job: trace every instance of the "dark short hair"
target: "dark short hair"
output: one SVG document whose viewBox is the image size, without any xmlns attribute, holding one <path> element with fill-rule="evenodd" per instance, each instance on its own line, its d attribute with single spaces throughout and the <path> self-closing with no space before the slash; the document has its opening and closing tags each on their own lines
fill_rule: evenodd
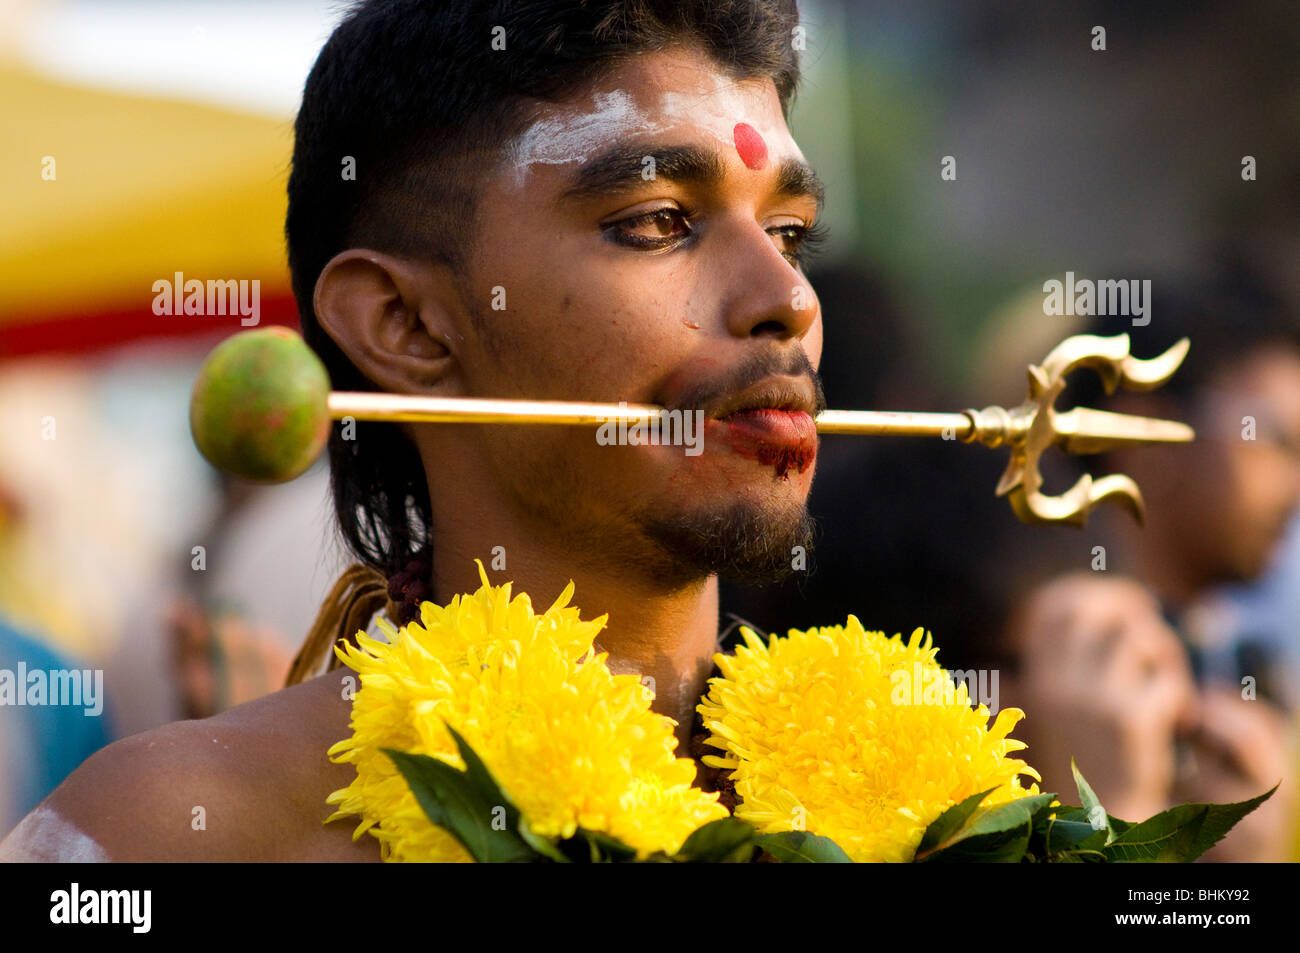
<svg viewBox="0 0 1300 953">
<path fill-rule="evenodd" d="M 326 364 L 335 389 L 376 390 L 320 327 L 312 306 L 315 283 L 329 258 L 348 247 L 366 247 L 462 269 L 474 218 L 477 179 L 502 144 L 522 130 L 524 100 L 558 101 L 579 92 L 632 55 L 694 44 L 736 78 L 770 77 L 787 112 L 799 77 L 793 34 L 798 18 L 795 0 L 459 0 L 364 0 L 351 7 L 322 50 L 308 78 L 296 124 L 286 228 L 289 263 L 305 339 Z M 423 467 L 412 444 L 395 424 L 357 423 L 355 439 L 345 441 L 336 422 L 329 444 L 335 510 L 347 545 L 366 563 L 392 576 L 428 545 L 430 506 Z M 349 157 L 356 177 L 342 175 Z"/>
</svg>

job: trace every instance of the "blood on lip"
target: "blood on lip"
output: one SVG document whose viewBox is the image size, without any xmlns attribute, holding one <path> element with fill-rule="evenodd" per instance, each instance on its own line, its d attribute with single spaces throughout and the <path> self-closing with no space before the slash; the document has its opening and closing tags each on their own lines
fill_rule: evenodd
<svg viewBox="0 0 1300 953">
<path fill-rule="evenodd" d="M 759 408 L 731 414 L 719 421 L 727 425 L 729 440 L 733 449 L 742 456 L 773 467 L 778 478 L 787 479 L 790 469 L 802 474 L 811 466 L 815 458 L 817 447 L 815 428 L 811 426 L 811 417 L 805 413 L 771 408 Z"/>
</svg>

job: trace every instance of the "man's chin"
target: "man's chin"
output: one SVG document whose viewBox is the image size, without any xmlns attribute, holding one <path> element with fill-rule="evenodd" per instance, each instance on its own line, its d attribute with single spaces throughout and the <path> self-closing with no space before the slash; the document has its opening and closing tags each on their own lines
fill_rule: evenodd
<svg viewBox="0 0 1300 953">
<path fill-rule="evenodd" d="M 724 508 L 703 512 L 680 512 L 652 516 L 643 522 L 646 534 L 659 545 L 665 558 L 665 572 L 684 583 L 716 574 L 729 581 L 741 584 L 758 585 L 782 581 L 807 564 L 808 555 L 812 550 L 815 525 L 804 504 L 795 504 L 781 511 L 736 500 Z"/>
</svg>

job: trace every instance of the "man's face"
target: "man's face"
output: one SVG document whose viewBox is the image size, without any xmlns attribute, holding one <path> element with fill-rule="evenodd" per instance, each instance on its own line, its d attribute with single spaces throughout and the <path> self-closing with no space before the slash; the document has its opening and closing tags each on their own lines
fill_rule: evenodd
<svg viewBox="0 0 1300 953">
<path fill-rule="evenodd" d="M 440 428 L 437 451 L 477 454 L 493 486 L 481 488 L 540 533 L 563 543 L 576 561 L 623 561 L 661 580 L 686 582 L 716 572 L 742 579 L 776 578 L 789 571 L 793 547 L 810 545 L 806 507 L 817 443 L 810 417 L 823 408 L 817 376 L 823 334 L 818 301 L 796 261 L 802 234 L 818 217 L 821 189 L 786 127 L 772 80 L 734 81 L 701 53 L 680 50 L 634 57 L 581 96 L 531 109 L 524 134 L 503 146 L 501 164 L 485 178 L 464 290 L 477 320 L 466 320 L 457 354 L 460 388 L 469 396 L 645 403 L 705 412 L 706 424 L 697 456 L 681 445 L 601 446 L 594 426 Z"/>
<path fill-rule="evenodd" d="M 1198 518 L 1205 521 L 1198 534 L 1213 551 L 1206 558 L 1217 560 L 1223 577 L 1242 580 L 1256 577 L 1266 566 L 1300 500 L 1300 359 L 1293 350 L 1270 346 L 1256 352 L 1226 373 L 1204 397 L 1205 417 L 1215 459 L 1193 477 L 1205 496 Z"/>
</svg>

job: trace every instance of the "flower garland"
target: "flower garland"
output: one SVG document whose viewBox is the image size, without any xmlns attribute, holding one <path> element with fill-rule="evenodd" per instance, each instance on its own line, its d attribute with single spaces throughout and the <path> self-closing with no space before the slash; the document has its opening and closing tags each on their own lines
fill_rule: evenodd
<svg viewBox="0 0 1300 953">
<path fill-rule="evenodd" d="M 640 860 L 674 856 L 702 826 L 729 817 L 717 794 L 694 788 L 695 762 L 675 756 L 674 721 L 650 710 L 651 694 L 634 675 L 613 675 L 592 643 L 608 616 L 581 622 L 570 583 L 551 607 L 537 615 L 526 593 L 511 597 L 511 583 L 492 587 L 479 561 L 481 588 L 442 607 L 423 602 L 419 621 L 397 630 L 381 620 L 387 643 L 358 634 L 356 646 L 335 647 L 339 658 L 361 676 L 353 701 L 352 736 L 329 748 L 330 758 L 356 766 L 356 780 L 327 798 L 338 809 L 326 821 L 359 816 L 353 840 L 370 833 L 386 861 L 469 861 L 464 841 L 434 822 L 392 753 L 430 757 L 472 776 L 476 754 L 504 796 L 485 800 L 494 831 L 507 810 L 515 810 L 527 844 L 562 842 L 583 831 L 625 846 Z M 853 860 L 911 861 L 929 825 L 956 806 L 998 805 L 1038 795 L 1037 785 L 1021 788 L 1019 775 L 1041 780 L 1033 768 L 1007 755 L 1025 746 L 1007 735 L 1024 713 L 1006 708 L 987 730 L 988 709 L 971 709 L 963 684 L 945 704 L 896 704 L 898 672 L 941 673 L 929 637 L 918 629 L 907 642 L 868 631 L 851 615 L 844 626 L 790 632 L 765 644 L 748 628 L 734 657 L 715 656 L 722 672 L 698 708 L 718 755 L 704 755 L 704 764 L 729 771 L 738 800 L 735 817 L 766 835 L 803 831 L 829 838 Z"/>
</svg>

